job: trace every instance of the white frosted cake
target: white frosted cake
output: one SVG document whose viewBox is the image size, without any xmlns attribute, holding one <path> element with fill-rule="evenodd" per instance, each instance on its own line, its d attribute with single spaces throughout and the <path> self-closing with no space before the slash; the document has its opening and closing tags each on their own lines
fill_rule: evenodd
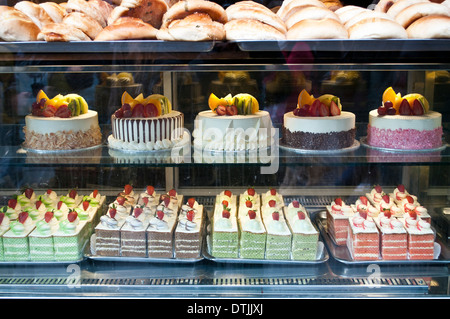
<svg viewBox="0 0 450 319">
<path fill-rule="evenodd" d="M 429 111 L 422 115 L 386 115 L 382 116 L 378 114 L 378 110 L 376 109 L 369 112 L 369 121 L 367 131 L 367 144 L 371 146 L 392 149 L 402 149 L 411 150 L 430 149 L 437 148 L 442 146 L 442 136 L 443 132 L 442 123 L 442 115 L 434 111 Z"/>
<path fill-rule="evenodd" d="M 332 116 L 317 117 L 311 116 L 300 116 L 296 115 L 292 112 L 285 113 L 284 117 L 282 130 L 283 134 L 282 140 L 284 145 L 294 148 L 313 150 L 321 150 L 340 149 L 349 147 L 353 145 L 356 133 L 355 122 L 355 114 L 343 111 L 340 115 Z"/>
<path fill-rule="evenodd" d="M 98 115 L 96 111 L 88 110 L 87 113 L 72 117 L 66 118 L 56 117 L 49 117 L 30 115 L 25 116 L 25 125 L 24 129 L 25 135 L 25 147 L 33 149 L 48 150 L 66 150 L 83 148 L 95 146 L 101 144 L 102 137 L 98 121 Z"/>
<path fill-rule="evenodd" d="M 253 114 L 239 115 L 219 115 L 213 111 L 202 111 L 197 116 L 195 122 L 193 135 L 194 139 L 194 146 L 201 149 L 223 151 L 230 151 L 253 150 L 270 147 L 272 140 L 272 123 L 270 115 L 267 111 L 259 111 Z"/>
</svg>

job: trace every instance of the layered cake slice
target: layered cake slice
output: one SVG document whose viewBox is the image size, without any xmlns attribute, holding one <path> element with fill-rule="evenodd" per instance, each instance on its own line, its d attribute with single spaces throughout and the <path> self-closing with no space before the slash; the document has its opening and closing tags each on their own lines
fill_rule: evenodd
<svg viewBox="0 0 450 319">
<path fill-rule="evenodd" d="M 37 196 L 34 190 L 33 189 L 28 187 L 20 194 L 16 198 L 19 204 L 23 207 L 29 207 L 33 205 L 37 199 Z"/>
<path fill-rule="evenodd" d="M 91 206 L 89 201 L 88 200 L 84 200 L 79 206 L 73 209 L 73 210 L 77 212 L 79 220 L 86 223 L 84 230 L 86 232 L 85 236 L 88 237 L 92 234 L 95 226 L 95 219 L 98 211 L 98 207 L 94 206 Z"/>
<path fill-rule="evenodd" d="M 186 204 L 183 205 L 178 218 L 178 222 L 175 231 L 175 254 L 176 258 L 197 258 L 200 256 L 202 241 L 204 217 L 203 214 L 203 205 L 199 205 L 195 198 L 189 198 Z"/>
<path fill-rule="evenodd" d="M 3 212 L 0 212 L 0 261 L 3 261 L 4 259 L 3 235 L 10 229 L 10 220 L 7 215 Z"/>
<path fill-rule="evenodd" d="M 64 202 L 69 208 L 74 208 L 80 205 L 81 202 L 83 198 L 83 196 L 79 195 L 76 189 L 72 189 L 65 195 L 60 196 L 60 200 Z"/>
<path fill-rule="evenodd" d="M 59 228 L 53 235 L 55 254 L 55 259 L 61 261 L 78 261 L 83 255 L 83 249 L 87 240 L 85 228 L 86 226 L 86 222 L 80 220 L 76 211 L 70 211 L 66 219 L 59 222 Z"/>
<path fill-rule="evenodd" d="M 28 212 L 30 218 L 35 222 L 39 221 L 40 220 L 44 217 L 44 215 L 47 210 L 47 209 L 43 203 L 39 200 L 35 200 L 37 201 L 31 206 L 24 208 L 24 211 Z"/>
<path fill-rule="evenodd" d="M 227 203 L 227 205 L 220 203 L 216 203 L 211 226 L 211 255 L 217 258 L 237 258 L 239 254 L 239 237 L 236 213 L 236 204 Z"/>
<path fill-rule="evenodd" d="M 95 228 L 96 239 L 95 244 L 95 254 L 99 256 L 109 256 L 116 257 L 120 256 L 120 229 L 124 223 L 126 218 L 119 218 L 115 205 L 112 205 L 108 210 L 108 212 L 100 217 L 100 221 Z"/>
<path fill-rule="evenodd" d="M 240 205 L 238 216 L 239 216 L 238 223 L 240 236 L 239 241 L 239 252 L 241 258 L 256 259 L 265 259 L 265 250 L 267 235 L 266 230 L 262 221 L 260 211 L 246 206 Z"/>
<path fill-rule="evenodd" d="M 145 191 L 139 194 L 138 204 L 142 206 L 147 207 L 151 209 L 155 209 L 158 204 L 159 195 L 156 193 L 155 189 L 152 185 L 148 185 L 145 190 Z"/>
<path fill-rule="evenodd" d="M 58 221 L 52 212 L 48 210 L 45 214 L 44 218 L 36 223 L 36 228 L 30 233 L 29 238 L 30 259 L 34 261 L 50 261 L 55 260 L 54 245 L 53 235 L 58 229 L 59 225 Z"/>
<path fill-rule="evenodd" d="M 19 202 L 18 200 L 18 196 L 11 197 L 8 201 L 7 205 L 2 207 L 1 210 L 9 220 L 14 220 L 18 218 L 18 214 L 23 211 L 22 210 L 22 206 Z"/>
<path fill-rule="evenodd" d="M 178 216 L 178 204 L 173 202 L 170 196 L 162 196 L 163 200 L 157 207 L 155 214 L 150 220 L 146 231 L 147 237 L 147 245 L 148 257 L 159 258 L 173 258 L 173 238 Z"/>
<path fill-rule="evenodd" d="M 221 194 L 216 195 L 215 205 L 219 204 L 222 205 L 226 206 L 237 207 L 238 203 L 237 202 L 237 196 L 233 194 L 230 190 L 225 190 L 220 193 Z"/>
<path fill-rule="evenodd" d="M 348 205 L 340 198 L 336 198 L 330 205 L 326 207 L 327 211 L 326 218 L 327 232 L 336 245 L 346 245 L 347 241 L 349 225 L 349 220 L 354 214 L 353 209 Z"/>
<path fill-rule="evenodd" d="M 284 210 L 287 222 L 292 234 L 292 260 L 316 260 L 317 254 L 318 241 L 319 233 L 312 223 L 305 209 L 298 209 L 297 213 L 293 215 L 292 210 L 289 214 L 286 206 Z"/>
<path fill-rule="evenodd" d="M 412 260 L 429 260 L 434 258 L 434 248 L 435 234 L 431 227 L 430 223 L 422 220 L 414 213 L 410 213 L 411 216 L 400 219 L 402 221 L 405 228 L 407 232 L 408 240 L 408 258 Z"/>
<path fill-rule="evenodd" d="M 69 212 L 69 208 L 62 200 L 58 201 L 55 208 L 53 209 L 52 210 L 54 214 L 54 217 L 59 221 L 67 218 L 67 216 Z"/>
<path fill-rule="evenodd" d="M 275 205 L 278 207 L 283 207 L 284 205 L 284 201 L 283 197 L 280 193 L 279 194 L 275 188 L 271 188 L 270 190 L 265 193 L 261 194 L 261 200 L 262 206 L 266 206 L 268 205 L 270 201 L 275 201 Z"/>
<path fill-rule="evenodd" d="M 10 222 L 10 228 L 3 236 L 3 241 L 4 257 L 5 261 L 25 261 L 29 260 L 29 240 L 28 235 L 35 229 L 35 224 L 29 216 L 27 212 L 22 212 L 18 214 L 18 219 Z"/>
<path fill-rule="evenodd" d="M 403 260 L 407 259 L 407 234 L 405 229 L 402 223 L 396 218 L 392 216 L 390 212 L 380 214 L 377 218 L 374 219 L 380 233 L 380 237 L 381 255 L 382 259 L 387 260 Z"/>
<path fill-rule="evenodd" d="M 56 204 L 59 200 L 59 197 L 55 191 L 51 189 L 47 189 L 47 191 L 43 194 L 38 196 L 38 199 L 48 208 L 56 206 Z"/>
<path fill-rule="evenodd" d="M 263 221 L 267 232 L 266 243 L 266 259 L 275 260 L 284 260 L 291 259 L 291 242 L 292 236 L 282 212 L 277 211 L 273 211 L 270 215 L 264 212 L 263 213 Z"/>
<path fill-rule="evenodd" d="M 382 197 L 387 194 L 383 191 L 383 190 L 382 186 L 378 185 L 375 185 L 368 194 L 367 192 L 366 195 L 366 196 L 370 202 L 373 206 L 378 207 L 380 202 L 382 201 Z"/>
<path fill-rule="evenodd" d="M 146 230 L 149 224 L 150 219 L 144 212 L 143 207 L 137 206 L 133 208 L 131 215 L 126 218 L 123 225 L 120 229 L 120 242 L 121 256 L 126 257 L 147 257 L 147 239 Z"/>
<path fill-rule="evenodd" d="M 349 221 L 348 248 L 354 260 L 378 260 L 380 256 L 379 239 L 379 232 L 373 219 L 366 214 L 359 212 L 349 219 Z"/>
<path fill-rule="evenodd" d="M 354 211 L 363 211 L 367 212 L 368 216 L 373 217 L 377 217 L 380 211 L 371 204 L 366 196 L 360 196 L 355 202 L 353 205 L 351 205 Z"/>
</svg>

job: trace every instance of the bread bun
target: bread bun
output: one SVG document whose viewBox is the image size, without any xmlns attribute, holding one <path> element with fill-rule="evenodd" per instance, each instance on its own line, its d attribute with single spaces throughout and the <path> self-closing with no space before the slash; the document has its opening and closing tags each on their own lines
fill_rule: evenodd
<svg viewBox="0 0 450 319">
<path fill-rule="evenodd" d="M 37 4 L 30 1 L 18 1 L 14 6 L 14 8 L 22 12 L 26 15 L 41 29 L 43 25 L 54 22 L 52 19 L 42 7 Z"/>
<path fill-rule="evenodd" d="M 348 28 L 349 36 L 350 39 L 403 39 L 407 38 L 406 30 L 404 28 L 394 21 L 386 19 L 374 18 L 369 18 L 359 22 Z"/>
<path fill-rule="evenodd" d="M 450 17 L 446 16 L 438 15 L 429 15 L 421 18 L 412 23 L 406 30 L 409 38 L 418 39 L 433 39 L 450 38 Z"/>
<path fill-rule="evenodd" d="M 36 41 L 40 30 L 38 26 L 26 15 L 20 11 L 12 7 L 6 6 L 0 6 L 0 21 L 3 21 L 0 25 L 0 40 L 5 41 L 11 42 L 16 41 L 20 42 L 23 41 Z"/>
<path fill-rule="evenodd" d="M 450 8 L 450 0 L 446 0 L 441 3 L 441 4 L 445 6 Z"/>
<path fill-rule="evenodd" d="M 99 22 L 91 17 L 83 13 L 79 12 L 72 12 L 63 18 L 63 23 L 73 26 L 79 29 L 89 36 L 91 39 L 95 39 L 97 36 L 103 29 Z"/>
<path fill-rule="evenodd" d="M 226 34 L 226 39 L 229 40 L 285 40 L 286 38 L 285 32 L 281 32 L 277 29 L 269 25 L 257 20 L 247 19 L 240 19 L 236 20 L 230 20 L 224 25 Z"/>
<path fill-rule="evenodd" d="M 346 23 L 356 15 L 359 13 L 368 11 L 368 9 L 356 6 L 346 6 L 341 9 L 340 9 L 335 12 L 339 17 L 342 24 L 344 24 Z"/>
<path fill-rule="evenodd" d="M 85 14 L 93 18 L 98 21 L 103 28 L 107 25 L 107 21 L 103 15 L 96 7 L 91 5 L 88 1 L 82 0 L 68 0 L 66 6 L 66 11 L 67 13 L 74 12 L 80 12 Z"/>
<path fill-rule="evenodd" d="M 106 27 L 99 33 L 95 39 L 95 41 L 109 41 L 141 39 L 147 39 L 152 40 L 156 39 L 157 29 L 151 25 L 145 22 L 138 18 L 128 17 L 123 17 L 116 20 L 113 24 Z"/>
<path fill-rule="evenodd" d="M 88 0 L 88 2 L 89 6 L 93 8 L 98 12 L 99 12 L 103 19 L 101 20 L 107 23 L 108 18 L 111 14 L 112 11 L 114 7 L 109 3 L 107 1 L 101 0 Z"/>
<path fill-rule="evenodd" d="M 385 13 L 377 11 L 367 10 L 366 10 L 356 14 L 353 18 L 350 19 L 344 24 L 346 28 L 349 28 L 360 21 L 365 20 L 369 18 L 377 18 L 390 20 L 394 21 L 394 19 Z"/>
<path fill-rule="evenodd" d="M 282 33 L 284 33 L 287 31 L 284 23 L 279 16 L 278 16 L 268 8 L 253 1 L 241 1 L 231 5 L 225 10 L 227 15 L 228 21 L 241 19 L 245 19 L 256 20 L 271 26 L 275 28 Z"/>
<path fill-rule="evenodd" d="M 40 3 L 39 5 L 50 17 L 53 21 L 53 22 L 58 23 L 62 22 L 63 18 L 65 14 L 65 10 L 59 4 L 52 2 L 43 2 L 45 3 Z"/>
<path fill-rule="evenodd" d="M 298 22 L 294 25 L 287 31 L 286 38 L 289 40 L 318 39 L 348 39 L 348 33 L 344 26 L 339 22 L 333 19 L 314 20 L 310 19 L 306 19 Z"/>
<path fill-rule="evenodd" d="M 60 42 L 81 41 L 91 41 L 91 39 L 82 31 L 74 26 L 62 23 L 52 23 L 44 25 L 41 31 L 38 35 L 38 40 L 50 42 Z"/>
<path fill-rule="evenodd" d="M 450 8 L 447 7 L 440 4 L 434 3 L 428 2 L 430 3 L 418 3 L 410 6 L 401 11 L 395 18 L 396 21 L 406 29 L 411 24 L 415 21 L 423 17 L 430 15 L 441 15 L 450 16 Z"/>
<path fill-rule="evenodd" d="M 225 40 L 225 29 L 223 24 L 212 19 L 208 14 L 195 12 L 186 16 L 182 19 L 177 19 L 170 22 L 168 26 L 162 26 L 157 33 L 157 37 L 159 40 L 174 41 L 202 41 Z"/>
<path fill-rule="evenodd" d="M 289 16 L 285 22 L 287 28 L 290 28 L 298 22 L 302 20 L 309 19 L 316 20 L 329 19 L 333 19 L 339 22 L 341 22 L 337 14 L 327 8 L 316 7 L 312 6 L 307 6 L 299 8 L 296 12 Z"/>
<path fill-rule="evenodd" d="M 386 13 L 392 5 L 396 3 L 399 0 L 380 0 L 375 6 L 374 11 L 381 12 L 382 12 Z"/>
<path fill-rule="evenodd" d="M 121 17 L 131 17 L 138 18 L 151 25 L 156 28 L 160 28 L 161 27 L 163 15 L 167 12 L 168 8 L 168 4 L 163 0 L 123 0 L 120 6 L 115 7 L 112 11 L 108 19 L 108 24 L 113 24 L 115 20 Z"/>
<path fill-rule="evenodd" d="M 194 13 L 203 13 L 209 15 L 212 21 L 216 21 L 222 24 L 226 23 L 228 21 L 226 13 L 224 8 L 220 5 L 214 2 L 205 0 L 183 0 L 176 3 L 172 6 L 169 9 L 164 15 L 162 19 L 162 27 L 166 27 L 172 22 L 179 19 L 181 20 Z"/>
<path fill-rule="evenodd" d="M 277 15 L 284 21 L 288 18 L 287 15 L 291 10 L 296 10 L 294 9 L 300 7 L 305 6 L 310 6 L 326 8 L 325 4 L 322 1 L 318 0 L 284 0 L 280 8 L 277 12 Z"/>
<path fill-rule="evenodd" d="M 428 3 L 431 1 L 427 0 L 398 0 L 390 7 L 386 13 L 394 18 L 398 15 L 397 14 L 406 8 L 414 4 L 418 3 L 422 3 L 424 2 Z"/>
</svg>

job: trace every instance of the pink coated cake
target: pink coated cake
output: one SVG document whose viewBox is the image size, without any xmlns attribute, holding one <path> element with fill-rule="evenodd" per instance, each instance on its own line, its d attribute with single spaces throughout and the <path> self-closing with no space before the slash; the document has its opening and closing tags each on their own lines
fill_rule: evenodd
<svg viewBox="0 0 450 319">
<path fill-rule="evenodd" d="M 367 144 L 371 146 L 390 149 L 407 150 L 422 150 L 438 148 L 442 146 L 442 138 L 443 134 L 442 121 L 442 116 L 439 112 L 429 111 L 422 115 L 394 115 L 386 116 L 379 115 L 377 109 L 369 111 L 369 121 L 367 129 Z"/>
</svg>

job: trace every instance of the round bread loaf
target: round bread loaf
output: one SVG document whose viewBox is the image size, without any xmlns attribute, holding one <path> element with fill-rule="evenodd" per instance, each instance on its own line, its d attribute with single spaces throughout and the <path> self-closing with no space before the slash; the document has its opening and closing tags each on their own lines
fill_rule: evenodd
<svg viewBox="0 0 450 319">
<path fill-rule="evenodd" d="M 41 28 L 46 24 L 55 22 L 52 19 L 42 7 L 37 4 L 30 1 L 18 1 L 14 6 L 14 8 L 22 12 L 26 15 L 40 28 Z"/>
<path fill-rule="evenodd" d="M 97 36 L 103 29 L 99 22 L 91 17 L 83 13 L 79 12 L 71 12 L 64 17 L 63 23 L 76 27 L 82 31 L 92 39 L 95 39 Z"/>
<path fill-rule="evenodd" d="M 144 39 L 148 39 L 152 40 L 156 39 L 157 29 L 151 25 L 145 22 L 138 18 L 128 17 L 123 17 L 116 20 L 113 24 L 106 27 L 99 33 L 95 39 L 95 41 L 110 41 L 125 40 Z"/>
<path fill-rule="evenodd" d="M 257 20 L 249 19 L 239 19 L 237 20 L 231 20 L 227 22 L 224 26 L 227 40 L 286 40 L 285 32 L 281 32 L 277 29 L 269 25 Z"/>
<path fill-rule="evenodd" d="M 390 20 L 394 21 L 394 19 L 390 16 L 385 13 L 377 11 L 367 10 L 366 10 L 356 14 L 353 18 L 350 19 L 343 25 L 347 28 L 349 28 L 360 21 L 370 18 L 377 18 Z"/>
<path fill-rule="evenodd" d="M 51 23 L 44 25 L 37 37 L 38 40 L 50 42 L 59 42 L 82 41 L 91 41 L 91 39 L 82 31 L 74 26 L 63 23 Z"/>
<path fill-rule="evenodd" d="M 427 3 L 431 2 L 428 0 L 398 0 L 390 7 L 386 13 L 394 18 L 398 15 L 397 14 L 406 8 L 414 4 L 419 3 L 425 2 Z"/>
<path fill-rule="evenodd" d="M 162 27 L 166 27 L 173 21 L 179 19 L 183 19 L 189 15 L 193 13 L 203 13 L 208 15 L 211 17 L 212 21 L 216 21 L 223 24 L 227 22 L 227 15 L 224 8 L 220 5 L 214 2 L 205 0 L 181 0 L 170 7 L 167 12 L 163 15 L 162 22 Z"/>
<path fill-rule="evenodd" d="M 45 3 L 40 3 L 39 6 L 46 11 L 46 12 L 55 23 L 61 23 L 63 19 L 65 14 L 65 10 L 58 4 L 53 2 L 43 2 Z"/>
<path fill-rule="evenodd" d="M 123 0 L 120 6 L 116 6 L 112 11 L 108 18 L 108 25 L 112 24 L 121 17 L 133 17 L 141 19 L 146 23 L 150 24 L 157 29 L 161 27 L 163 15 L 167 12 L 168 8 L 169 8 L 167 4 L 164 0 Z"/>
<path fill-rule="evenodd" d="M 277 14 L 284 22 L 288 17 L 288 13 L 296 8 L 306 6 L 312 6 L 326 8 L 325 4 L 322 1 L 318 0 L 284 0 L 282 4 L 277 12 Z"/>
<path fill-rule="evenodd" d="M 101 0 L 88 0 L 87 2 L 91 8 L 96 10 L 102 17 L 102 21 L 101 25 L 103 26 L 103 25 L 107 24 L 108 17 L 110 16 L 114 7 L 109 3 L 107 1 Z"/>
<path fill-rule="evenodd" d="M 221 40 L 225 40 L 225 30 L 223 24 L 212 19 L 209 14 L 195 12 L 182 19 L 176 19 L 169 23 L 167 27 L 163 25 L 157 32 L 157 37 L 159 40 L 174 41 L 202 41 Z"/>
<path fill-rule="evenodd" d="M 355 6 L 346 6 L 340 9 L 335 12 L 339 17 L 342 24 L 344 24 L 350 20 L 352 18 L 359 13 L 367 11 L 369 11 L 370 10 L 361 7 Z"/>
<path fill-rule="evenodd" d="M 341 22 L 337 14 L 327 8 L 318 7 L 310 6 L 304 6 L 291 15 L 287 19 L 285 22 L 287 28 L 290 28 L 298 22 L 302 20 L 309 19 L 317 20 L 328 19 L 333 19 L 339 22 Z"/>
<path fill-rule="evenodd" d="M 285 24 L 276 14 L 266 7 L 260 4 L 253 1 L 241 1 L 231 5 L 225 10 L 227 15 L 228 21 L 242 19 L 247 19 L 256 20 L 269 25 L 275 28 L 279 31 L 283 33 L 287 32 Z"/>
<path fill-rule="evenodd" d="M 318 20 L 306 19 L 298 22 L 294 25 L 287 31 L 286 38 L 290 40 L 313 39 L 348 39 L 348 33 L 345 27 L 339 22 L 333 19 L 326 19 Z"/>
<path fill-rule="evenodd" d="M 350 39 L 403 39 L 407 38 L 406 30 L 404 28 L 394 21 L 386 19 L 374 18 L 368 18 L 357 23 L 352 26 L 348 29 Z"/>
<path fill-rule="evenodd" d="M 400 12 L 398 14 L 395 18 L 396 21 L 406 29 L 410 25 L 415 21 L 423 17 L 430 15 L 441 15 L 450 16 L 450 8 L 437 3 L 433 3 L 429 2 L 430 3 L 418 3 L 410 6 L 406 8 Z"/>
<path fill-rule="evenodd" d="M 107 26 L 107 21 L 101 12 L 94 6 L 90 5 L 88 1 L 82 0 L 68 0 L 65 6 L 65 8 L 67 13 L 74 12 L 81 12 L 87 15 L 88 15 L 98 21 L 103 28 Z"/>
<path fill-rule="evenodd" d="M 386 13 L 392 5 L 396 3 L 399 0 L 380 0 L 375 6 L 374 11 L 381 12 L 382 12 Z"/>
<path fill-rule="evenodd" d="M 430 16 L 423 17 L 413 22 L 406 30 L 409 38 L 418 39 L 435 39 L 450 38 L 450 17 L 441 15 L 428 15 Z"/>
<path fill-rule="evenodd" d="M 5 41 L 11 42 L 16 41 L 20 42 L 23 41 L 36 41 L 40 30 L 38 26 L 26 15 L 20 11 L 12 7 L 6 6 L 0 6 L 0 21 L 3 21 L 0 25 L 0 40 Z"/>
</svg>

